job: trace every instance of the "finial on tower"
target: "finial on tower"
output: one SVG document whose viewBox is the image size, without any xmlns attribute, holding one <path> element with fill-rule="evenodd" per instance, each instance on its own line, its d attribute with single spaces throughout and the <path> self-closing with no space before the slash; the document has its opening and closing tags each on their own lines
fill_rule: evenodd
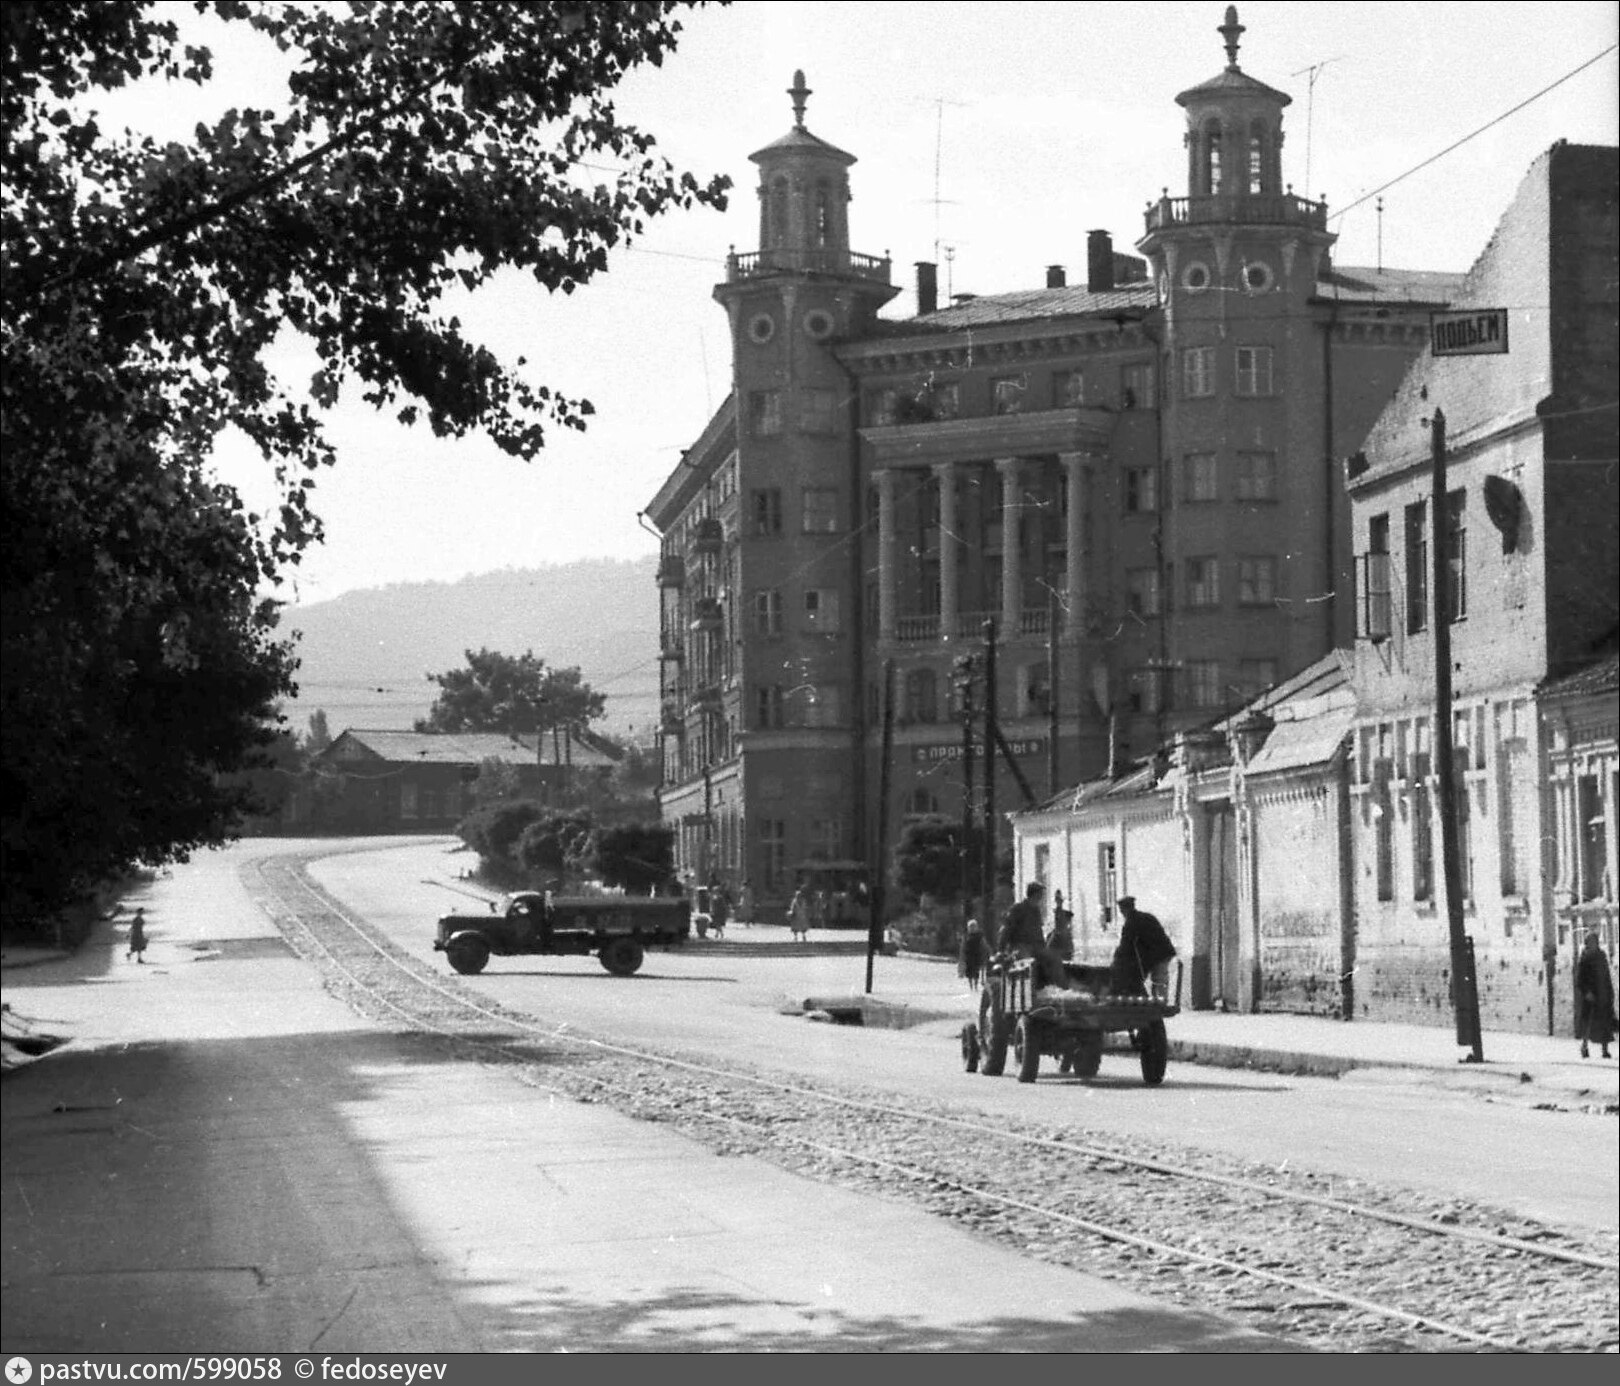
<svg viewBox="0 0 1620 1386">
<path fill-rule="evenodd" d="M 1239 46 L 1239 38 L 1246 28 L 1238 22 L 1237 9 L 1235 5 L 1230 5 L 1226 8 L 1224 25 L 1218 27 L 1218 32 L 1223 34 L 1228 60 L 1228 71 L 1238 71 L 1237 55 Z"/>
<path fill-rule="evenodd" d="M 803 128 L 807 99 L 813 92 L 806 85 L 805 76 L 802 70 L 796 70 L 794 74 L 794 84 L 787 92 L 792 98 L 796 127 Z"/>
</svg>

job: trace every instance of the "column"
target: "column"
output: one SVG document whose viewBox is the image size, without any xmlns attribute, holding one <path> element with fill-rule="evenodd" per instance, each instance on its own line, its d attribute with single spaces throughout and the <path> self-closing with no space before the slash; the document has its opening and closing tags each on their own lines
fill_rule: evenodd
<svg viewBox="0 0 1620 1386">
<path fill-rule="evenodd" d="M 1086 593 L 1085 584 L 1087 554 L 1082 553 L 1086 500 L 1086 464 L 1089 455 L 1081 453 L 1064 453 L 1059 456 L 1065 471 L 1068 499 L 1066 534 L 1067 567 L 1066 576 L 1066 594 L 1067 616 L 1065 636 L 1072 643 L 1078 642 L 1084 634 Z"/>
<path fill-rule="evenodd" d="M 938 463 L 931 468 L 939 492 L 940 637 L 947 641 L 956 637 L 959 605 L 959 560 L 961 540 L 958 530 L 956 472 L 954 463 Z"/>
<path fill-rule="evenodd" d="M 1001 477 L 1002 529 L 1002 597 L 1000 621 L 1002 638 L 1009 638 L 1018 634 L 1022 606 L 1021 581 L 1020 522 L 1022 514 L 1021 463 L 1019 458 L 998 458 L 994 463 Z"/>
<path fill-rule="evenodd" d="M 897 633 L 897 580 L 895 471 L 883 468 L 875 473 L 878 491 L 879 640 L 894 641 Z"/>
</svg>

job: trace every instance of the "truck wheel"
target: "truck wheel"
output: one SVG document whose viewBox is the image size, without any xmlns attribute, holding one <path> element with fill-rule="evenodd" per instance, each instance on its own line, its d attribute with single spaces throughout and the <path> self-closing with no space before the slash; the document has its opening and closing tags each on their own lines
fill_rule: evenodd
<svg viewBox="0 0 1620 1386">
<path fill-rule="evenodd" d="M 615 976 L 631 976 L 640 968 L 644 959 L 644 948 L 638 941 L 629 937 L 618 937 L 608 941 L 601 950 L 599 958 L 605 969 Z"/>
<path fill-rule="evenodd" d="M 1155 1086 L 1161 1084 L 1166 1072 L 1168 1057 L 1168 1040 L 1165 1026 L 1162 1020 L 1154 1020 L 1140 1032 L 1140 1057 L 1143 1080 L 1146 1085 Z"/>
<path fill-rule="evenodd" d="M 979 1031 L 984 1048 L 979 1071 L 988 1076 L 1000 1076 L 1005 1070 L 1008 1045 L 1008 1025 L 999 988 L 993 986 L 986 989 L 981 1000 Z"/>
<path fill-rule="evenodd" d="M 1082 1035 L 1076 1046 L 1074 1053 L 1074 1073 L 1083 1078 L 1092 1078 L 1098 1073 L 1103 1055 L 1103 1036 L 1099 1033 Z"/>
<path fill-rule="evenodd" d="M 1014 1035 L 1014 1050 L 1018 1063 L 1017 1078 L 1020 1083 L 1033 1083 L 1037 1076 L 1041 1057 L 1038 1032 L 1035 1024 L 1026 1015 L 1018 1020 Z"/>
<path fill-rule="evenodd" d="M 963 1027 L 961 1033 L 961 1050 L 966 1073 L 973 1073 L 978 1070 L 981 1054 L 981 1048 L 978 1029 L 974 1023 L 968 1022 Z"/>
<path fill-rule="evenodd" d="M 490 950 L 486 941 L 477 933 L 465 933 L 453 937 L 446 943 L 446 955 L 453 969 L 462 975 L 476 975 L 484 969 L 490 956 Z"/>
</svg>

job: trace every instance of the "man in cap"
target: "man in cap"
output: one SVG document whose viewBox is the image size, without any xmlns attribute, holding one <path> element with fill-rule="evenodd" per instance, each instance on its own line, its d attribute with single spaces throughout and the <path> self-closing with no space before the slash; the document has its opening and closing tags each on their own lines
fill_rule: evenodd
<svg viewBox="0 0 1620 1386">
<path fill-rule="evenodd" d="M 999 942 L 1001 948 L 1018 956 L 1036 959 L 1033 981 L 1037 988 L 1043 985 L 1066 986 L 1067 981 L 1061 959 L 1046 943 L 1042 918 L 1045 888 L 1040 881 L 1028 883 L 1024 900 L 1012 907 L 1005 918 Z"/>
<path fill-rule="evenodd" d="M 1168 989 L 1168 962 L 1176 956 L 1176 950 L 1159 920 L 1150 913 L 1138 910 L 1134 896 L 1120 896 L 1117 902 L 1122 914 L 1121 936 L 1112 961 L 1111 990 L 1120 995 L 1148 995 L 1146 982 L 1151 978 L 1154 999 L 1165 999 Z"/>
</svg>

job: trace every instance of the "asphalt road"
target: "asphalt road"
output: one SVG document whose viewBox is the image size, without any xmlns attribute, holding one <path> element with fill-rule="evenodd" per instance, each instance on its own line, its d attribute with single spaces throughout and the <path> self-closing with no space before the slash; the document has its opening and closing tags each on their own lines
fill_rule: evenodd
<svg viewBox="0 0 1620 1386">
<path fill-rule="evenodd" d="M 549 1021 L 601 1036 L 723 1059 L 733 1056 L 788 1075 L 859 1082 L 903 1100 L 920 1096 L 977 1113 L 1011 1113 L 1101 1133 L 1176 1142 L 1259 1162 L 1474 1199 L 1553 1224 L 1612 1230 L 1620 1223 L 1611 1175 L 1620 1160 L 1620 1131 L 1612 1119 L 1486 1102 L 1476 1096 L 1369 1069 L 1326 1080 L 1173 1063 L 1162 1087 L 1144 1088 L 1133 1056 L 1109 1054 L 1098 1079 L 1088 1083 L 1049 1075 L 1032 1087 L 962 1072 L 956 1034 L 972 1004 L 949 964 L 878 958 L 873 992 L 955 1015 L 903 1031 L 834 1026 L 780 1013 L 810 998 L 860 992 L 865 984 L 863 958 L 739 956 L 695 942 L 685 950 L 650 954 L 640 974 L 614 979 L 592 958 L 495 958 L 482 976 L 460 980 L 493 999 Z M 431 949 L 434 921 L 441 912 L 481 908 L 457 873 L 472 858 L 442 841 L 393 850 L 331 856 L 314 865 L 313 877 L 407 949 L 449 968 Z M 747 942 L 751 930 L 735 926 L 729 941 Z"/>
</svg>

